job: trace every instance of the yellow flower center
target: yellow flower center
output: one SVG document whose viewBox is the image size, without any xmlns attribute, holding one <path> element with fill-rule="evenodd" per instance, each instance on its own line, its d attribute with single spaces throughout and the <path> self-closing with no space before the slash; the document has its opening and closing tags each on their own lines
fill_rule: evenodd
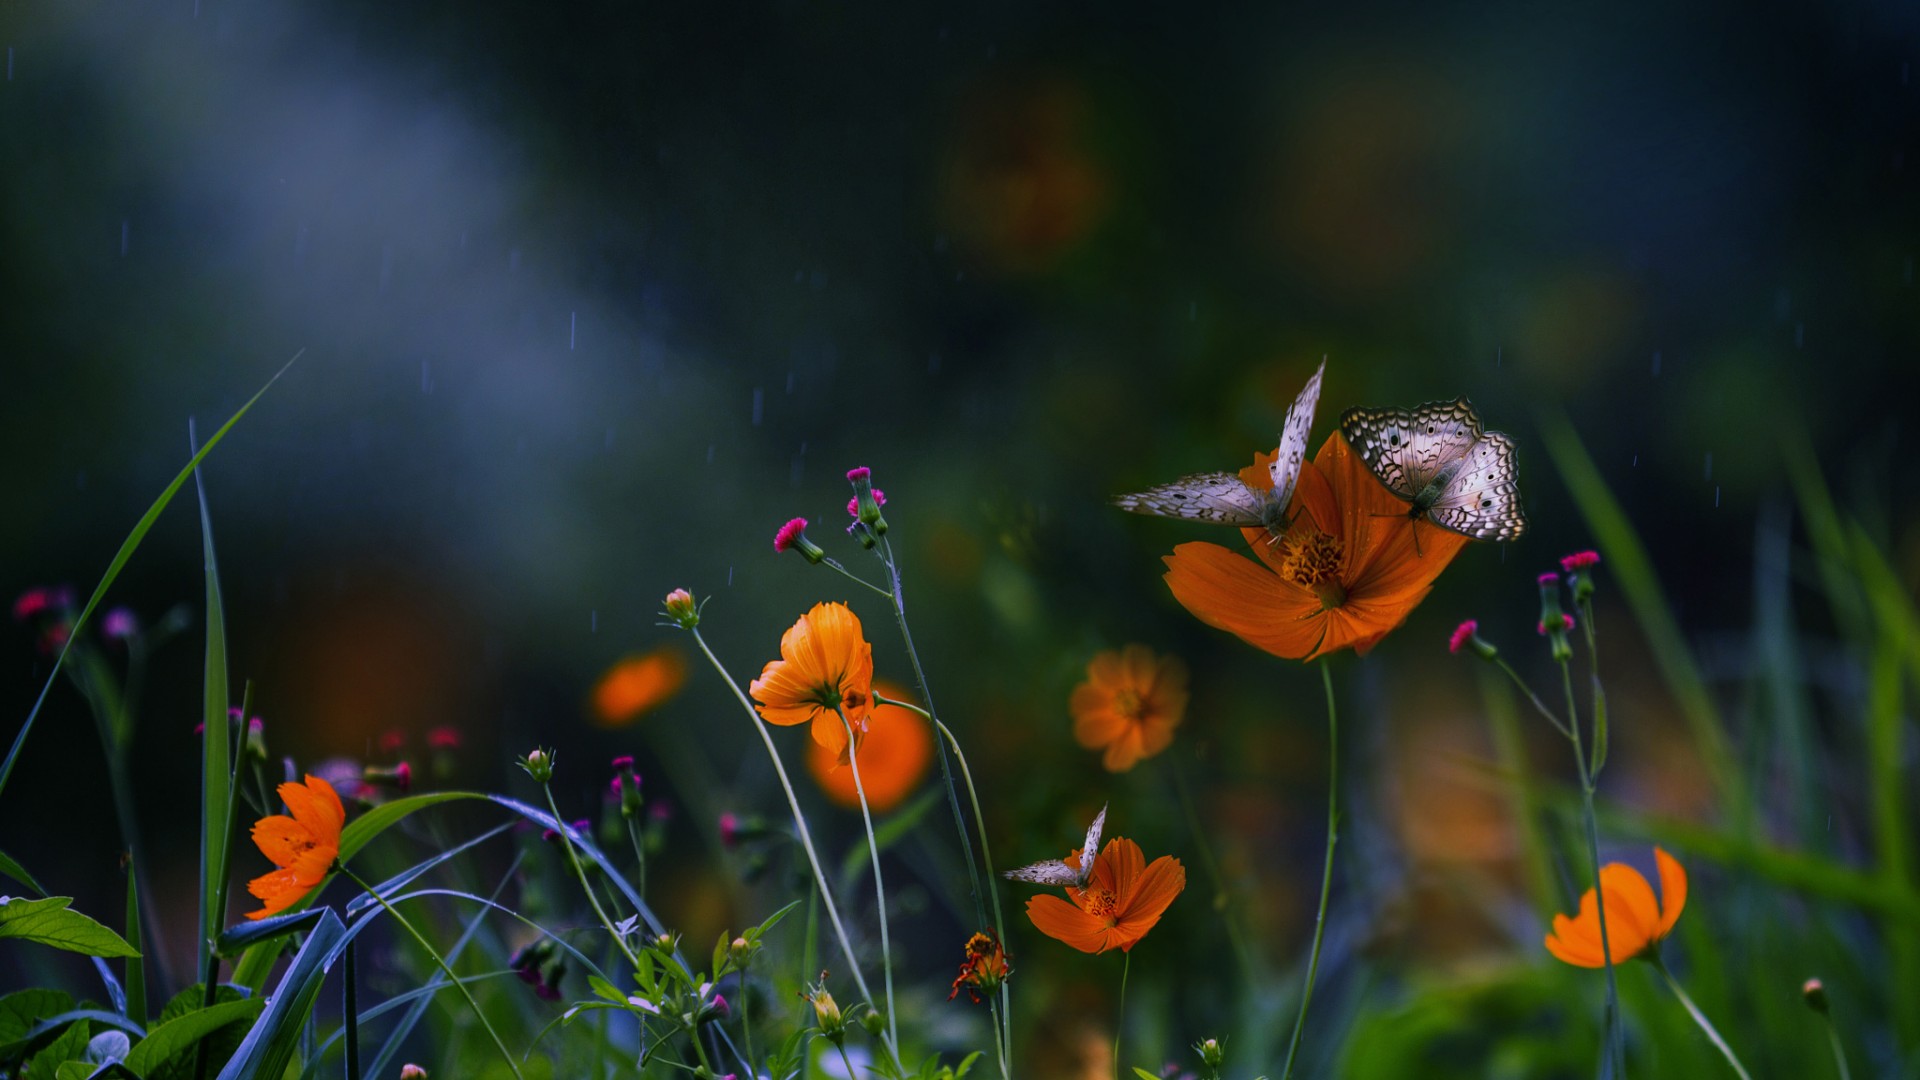
<svg viewBox="0 0 1920 1080">
<path fill-rule="evenodd" d="M 1137 690 L 1130 688 L 1125 688 L 1117 691 L 1114 696 L 1114 710 L 1129 720 L 1137 722 L 1145 719 L 1150 708 L 1147 702 Z"/>
<path fill-rule="evenodd" d="M 1346 590 L 1337 577 L 1344 561 L 1344 548 L 1339 539 L 1317 531 L 1309 531 L 1304 535 L 1284 540 L 1281 576 L 1288 581 L 1311 590 L 1320 598 L 1323 611 L 1338 607 L 1346 602 Z"/>
</svg>

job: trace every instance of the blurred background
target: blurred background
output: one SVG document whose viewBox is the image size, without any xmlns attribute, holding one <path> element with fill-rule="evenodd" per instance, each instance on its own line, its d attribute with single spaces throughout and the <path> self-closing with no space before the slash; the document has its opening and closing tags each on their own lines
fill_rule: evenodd
<svg viewBox="0 0 1920 1080">
<path fill-rule="evenodd" d="M 1530 535 L 1465 551 L 1412 619 L 1367 659 L 1339 658 L 1349 799 L 1318 1061 L 1330 1068 L 1353 1032 L 1439 986 L 1456 995 L 1423 1022 L 1471 1075 L 1496 1075 L 1502 1032 L 1539 1031 L 1534 1000 L 1475 997 L 1491 969 L 1549 980 L 1507 801 L 1469 763 L 1493 756 L 1474 668 L 1441 647 L 1469 615 L 1545 687 L 1556 676 L 1533 646 L 1534 575 L 1594 541 L 1538 435 L 1564 416 L 1639 530 L 1740 743 L 1762 596 L 1784 603 L 1819 738 L 1847 745 L 1861 675 L 1810 584 L 1783 458 L 1809 455 L 1912 592 L 1920 551 L 1900 462 L 1914 454 L 1920 9 L 1910 3 L 1304 6 L 723 4 L 23 3 L 0 9 L 0 444 L 14 469 L 0 587 L 92 586 L 132 524 L 202 439 L 299 350 L 301 357 L 204 469 L 234 657 L 277 759 L 422 760 L 433 728 L 461 731 L 459 758 L 435 783 L 532 792 L 508 761 L 537 742 L 561 747 L 563 794 L 596 807 L 613 753 L 639 753 L 650 796 L 678 808 L 686 871 L 655 878 L 661 913 L 698 939 L 764 916 L 789 889 L 701 855 L 719 812 L 780 814 L 755 737 L 709 668 L 639 719 L 603 716 L 594 688 L 621 659 L 688 644 L 657 625 L 661 596 L 682 585 L 705 597 L 711 642 L 742 684 L 777 654 L 779 633 L 816 600 L 851 600 L 887 678 L 913 683 L 884 604 L 769 544 L 792 515 L 855 570 L 875 568 L 840 532 L 849 466 L 873 467 L 903 566 L 912 625 L 940 711 L 968 743 L 1002 864 L 1061 855 L 1102 801 L 1115 803 L 1108 831 L 1187 862 L 1190 890 L 1140 951 L 1136 988 L 1169 1060 L 1203 1036 L 1258 1029 L 1279 1003 L 1240 989 L 1168 770 L 1183 770 L 1262 965 L 1290 972 L 1309 933 L 1324 828 L 1325 726 L 1317 675 L 1201 625 L 1170 599 L 1159 556 L 1212 530 L 1122 515 L 1107 497 L 1270 451 L 1287 402 L 1326 357 L 1316 447 L 1345 409 L 1466 396 L 1518 442 Z M 137 741 L 137 787 L 163 895 L 193 896 L 194 835 L 165 827 L 196 791 L 202 552 L 187 499 L 164 516 L 112 595 L 151 626 L 185 603 L 192 626 L 152 658 Z M 58 687 L 0 806 L 0 844 L 85 909 L 111 910 L 118 885 L 111 807 L 87 793 L 99 750 L 79 698 Z M 1717 811 L 1686 728 L 1617 594 L 1601 593 L 1617 725 L 1607 795 L 1638 810 L 1712 824 Z M 1137 641 L 1193 670 L 1192 706 L 1168 756 L 1116 777 L 1074 743 L 1065 701 L 1095 652 Z M 1022 1024 L 1105 1038 L 1116 966 L 1042 939 L 1015 916 Z M 971 922 L 939 851 L 902 860 L 908 970 L 937 998 Z M 1857 856 L 1868 816 L 1839 776 L 1820 778 L 1818 811 L 1787 807 L 1836 858 Z M 48 667 L 20 622 L 0 670 L 0 703 L 24 718 Z M 837 850 L 856 842 L 858 819 L 811 792 Z M 1697 859 L 1695 903 L 1739 882 Z M 1537 767 L 1565 777 L 1564 744 L 1542 737 Z M 1606 852 L 1651 866 L 1645 843 L 1611 838 Z M 1569 911 L 1576 867 L 1552 867 Z"/>
</svg>

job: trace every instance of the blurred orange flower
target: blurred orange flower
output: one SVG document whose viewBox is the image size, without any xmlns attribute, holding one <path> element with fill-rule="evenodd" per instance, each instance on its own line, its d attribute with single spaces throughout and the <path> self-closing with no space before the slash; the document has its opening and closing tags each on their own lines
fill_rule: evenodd
<svg viewBox="0 0 1920 1080">
<path fill-rule="evenodd" d="M 928 770 L 934 747 L 929 723 L 906 707 L 890 704 L 873 707 L 868 716 L 868 729 L 857 745 L 859 774 L 871 811 L 878 813 L 893 809 L 915 790 Z M 821 789 L 833 802 L 853 809 L 859 806 L 853 774 L 840 752 L 814 741 L 809 748 L 806 764 Z M 909 695 L 900 687 L 877 681 L 873 688 L 889 700 L 908 700 Z"/>
<path fill-rule="evenodd" d="M 631 655 L 620 660 L 607 669 L 595 687 L 592 698 L 593 716 L 600 725 L 606 727 L 624 726 L 673 697 L 684 683 L 688 668 L 681 652 L 671 648 L 661 648 L 648 653 Z"/>
<path fill-rule="evenodd" d="M 1429 527 L 1418 550 L 1407 505 L 1380 483 L 1336 430 L 1311 462 L 1303 462 L 1292 505 L 1294 525 L 1277 542 L 1262 528 L 1241 530 L 1260 562 L 1246 559 L 1207 541 L 1181 544 L 1164 560 L 1168 567 L 1165 579 L 1177 600 L 1201 621 L 1235 634 L 1255 647 L 1287 659 L 1310 659 L 1351 646 L 1362 655 L 1406 618 L 1468 539 L 1456 533 Z M 1268 453 L 1239 474 L 1251 487 L 1270 489 Z"/>
<path fill-rule="evenodd" d="M 1164 911 L 1185 887 L 1184 866 L 1172 856 L 1163 856 L 1146 866 L 1140 847 L 1130 839 L 1114 837 L 1096 857 L 1086 890 L 1066 887 L 1068 901 L 1049 894 L 1035 895 L 1026 904 L 1030 919 L 1041 932 L 1084 952 L 1100 953 L 1116 947 L 1128 952 L 1159 920 Z M 1077 867 L 1084 852 L 1075 850 L 1064 861 Z"/>
<path fill-rule="evenodd" d="M 1554 916 L 1552 932 L 1545 937 L 1545 946 L 1553 956 L 1572 965 L 1594 969 L 1605 965 L 1603 956 L 1610 952 L 1616 965 L 1636 956 L 1666 937 L 1685 907 L 1688 885 L 1684 868 L 1664 850 L 1654 848 L 1660 883 L 1660 898 L 1657 903 L 1649 881 L 1636 868 L 1620 863 L 1609 863 L 1600 870 L 1600 885 L 1604 892 L 1608 949 L 1603 952 L 1595 890 L 1589 888 L 1582 897 L 1577 917 Z"/>
<path fill-rule="evenodd" d="M 811 722 L 813 740 L 833 753 L 841 763 L 846 763 L 847 733 L 836 708 L 843 709 L 858 738 L 864 738 L 871 706 L 872 663 L 871 645 L 864 640 L 860 622 L 844 603 L 830 602 L 816 605 L 783 634 L 780 646 L 782 659 L 769 662 L 749 688 L 762 716 L 772 724 L 793 725 Z"/>
<path fill-rule="evenodd" d="M 325 879 L 339 853 L 340 840 L 345 814 L 340 798 L 330 784 L 310 774 L 304 777 L 304 784 L 288 782 L 276 789 L 292 816 L 274 815 L 260 819 L 253 827 L 251 835 L 263 854 L 280 869 L 249 881 L 249 892 L 264 903 L 262 910 L 246 913 L 247 918 L 257 920 L 277 913 L 294 904 Z"/>
<path fill-rule="evenodd" d="M 1184 662 L 1175 656 L 1158 657 L 1144 645 L 1132 644 L 1123 650 L 1099 652 L 1087 666 L 1087 680 L 1074 688 L 1069 704 L 1076 741 L 1090 750 L 1104 747 L 1103 766 L 1111 772 L 1128 771 L 1142 759 L 1158 754 L 1170 744 L 1174 730 L 1182 722 L 1188 699 L 1188 671 Z"/>
</svg>

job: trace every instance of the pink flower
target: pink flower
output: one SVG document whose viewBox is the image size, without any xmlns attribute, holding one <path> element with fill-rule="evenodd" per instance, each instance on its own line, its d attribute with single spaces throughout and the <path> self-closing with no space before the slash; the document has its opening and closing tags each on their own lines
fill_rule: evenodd
<svg viewBox="0 0 1920 1080">
<path fill-rule="evenodd" d="M 634 763 L 634 758 L 630 755 L 622 755 L 613 759 L 611 763 L 611 768 L 617 771 L 621 771 L 632 770 Z"/>
<path fill-rule="evenodd" d="M 738 844 L 739 832 L 739 821 L 736 815 L 731 812 L 723 812 L 719 818 L 718 824 L 720 839 L 725 848 L 732 849 Z"/>
<path fill-rule="evenodd" d="M 849 470 L 846 474 L 846 479 L 851 482 L 857 482 L 863 480 L 870 479 L 871 471 L 868 467 L 860 466 Z"/>
<path fill-rule="evenodd" d="M 1562 618 L 1564 622 L 1564 629 L 1570 631 L 1574 628 L 1575 624 L 1574 616 L 1562 613 Z M 1543 619 L 1537 626 L 1537 633 L 1543 636 L 1547 634 L 1548 630 L 1545 622 Z"/>
<path fill-rule="evenodd" d="M 378 747 L 383 754 L 393 754 L 405 745 L 405 734 L 398 730 L 389 730 L 382 733 L 378 739 Z"/>
<path fill-rule="evenodd" d="M 1450 653 L 1457 654 L 1473 637 L 1477 632 L 1477 620 L 1466 620 L 1455 629 L 1450 637 L 1448 645 Z"/>
<path fill-rule="evenodd" d="M 1539 575 L 1536 582 L 1542 587 L 1559 584 L 1559 574 L 1553 572 L 1547 572 Z"/>
<path fill-rule="evenodd" d="M 849 500 L 847 511 L 850 517 L 858 517 L 859 500 L 857 496 Z M 873 494 L 876 505 L 885 505 L 887 500 L 883 490 L 875 488 Z"/>
<path fill-rule="evenodd" d="M 776 533 L 774 541 L 774 548 L 776 552 L 783 552 L 794 546 L 796 542 L 803 534 L 807 523 L 806 519 L 795 517 L 784 524 Z"/>
<path fill-rule="evenodd" d="M 450 726 L 441 726 L 428 731 L 427 741 L 430 748 L 437 750 L 450 750 L 458 748 L 461 742 L 461 736 L 457 729 Z"/>
<path fill-rule="evenodd" d="M 1596 551 L 1588 550 L 1569 555 L 1561 559 L 1561 565 L 1566 572 L 1571 573 L 1577 570 L 1589 568 L 1600 563 L 1600 557 Z"/>
<path fill-rule="evenodd" d="M 108 611 L 102 618 L 102 635 L 109 640 L 123 641 L 133 636 L 138 630 L 137 620 L 132 611 L 125 607 L 117 607 Z"/>
</svg>

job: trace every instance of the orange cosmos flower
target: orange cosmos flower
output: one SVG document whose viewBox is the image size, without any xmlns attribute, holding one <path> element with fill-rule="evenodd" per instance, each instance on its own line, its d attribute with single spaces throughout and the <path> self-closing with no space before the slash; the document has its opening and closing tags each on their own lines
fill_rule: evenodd
<svg viewBox="0 0 1920 1080">
<path fill-rule="evenodd" d="M 613 665 L 602 675 L 593 692 L 593 716 L 602 727 L 624 726 L 671 698 L 680 688 L 686 679 L 686 662 L 681 653 L 671 648 L 663 648 L 649 653 L 627 656 Z"/>
<path fill-rule="evenodd" d="M 1075 687 L 1069 702 L 1076 740 L 1086 749 L 1104 748 L 1103 766 L 1111 772 L 1129 771 L 1139 760 L 1159 753 L 1170 744 L 1174 730 L 1181 723 L 1188 700 L 1188 670 L 1177 656 L 1158 657 L 1143 645 L 1133 644 L 1120 651 L 1099 652 L 1088 664 L 1086 681 Z"/>
<path fill-rule="evenodd" d="M 874 707 L 868 715 L 868 728 L 857 745 L 859 776 L 871 810 L 877 813 L 893 809 L 917 788 L 930 764 L 934 747 L 930 723 L 907 708 L 891 704 Z M 836 804 L 855 809 L 859 804 L 852 770 L 841 752 L 816 741 L 809 746 L 807 767 L 824 793 Z M 908 694 L 901 688 L 884 682 L 876 682 L 873 689 L 890 700 L 908 700 Z"/>
<path fill-rule="evenodd" d="M 1684 908 L 1687 896 L 1687 876 L 1681 865 L 1663 849 L 1654 848 L 1660 883 L 1660 898 L 1658 903 L 1647 879 L 1636 868 L 1620 863 L 1609 863 L 1600 870 L 1600 886 L 1604 889 L 1607 938 L 1615 965 L 1637 956 L 1667 936 Z M 1605 965 L 1595 891 L 1589 888 L 1582 897 L 1577 917 L 1554 916 L 1552 932 L 1545 937 L 1545 946 L 1553 956 L 1576 967 L 1599 968 Z"/>
<path fill-rule="evenodd" d="M 292 816 L 274 815 L 260 819 L 253 827 L 251 835 L 263 854 L 280 869 L 254 879 L 247 885 L 250 893 L 265 903 L 261 910 L 245 914 L 248 919 L 258 920 L 287 909 L 325 879 L 337 857 L 345 814 L 340 798 L 331 785 L 309 773 L 302 784 L 287 782 L 276 789 Z"/>
<path fill-rule="evenodd" d="M 1184 866 L 1175 858 L 1163 855 L 1148 866 L 1137 843 L 1115 836 L 1095 858 L 1087 889 L 1065 888 L 1069 902 L 1051 894 L 1035 895 L 1026 904 L 1030 919 L 1040 931 L 1086 953 L 1100 953 L 1116 947 L 1128 952 L 1156 923 L 1185 886 Z M 1076 868 L 1083 853 L 1077 849 L 1064 860 Z"/>
<path fill-rule="evenodd" d="M 772 724 L 793 725 L 811 722 L 813 740 L 833 753 L 842 764 L 846 762 L 847 733 L 836 707 L 844 710 L 858 737 L 864 738 L 871 706 L 872 662 L 870 645 L 864 639 L 859 620 L 844 603 L 818 603 L 781 636 L 781 659 L 766 664 L 760 677 L 749 686 L 762 716 Z"/>
<path fill-rule="evenodd" d="M 1433 582 L 1468 541 L 1464 536 L 1423 523 L 1417 551 L 1407 504 L 1387 490 L 1335 430 L 1311 462 L 1303 462 L 1291 509 L 1297 517 L 1285 536 L 1276 541 L 1262 528 L 1241 530 L 1260 562 L 1248 560 L 1210 542 L 1180 544 L 1165 560 L 1165 579 L 1177 600 L 1201 621 L 1239 636 L 1253 646 L 1283 658 L 1311 659 L 1350 646 L 1362 655 L 1400 623 L 1427 594 Z M 1252 487 L 1269 489 L 1271 455 L 1263 454 L 1239 475 Z"/>
</svg>

